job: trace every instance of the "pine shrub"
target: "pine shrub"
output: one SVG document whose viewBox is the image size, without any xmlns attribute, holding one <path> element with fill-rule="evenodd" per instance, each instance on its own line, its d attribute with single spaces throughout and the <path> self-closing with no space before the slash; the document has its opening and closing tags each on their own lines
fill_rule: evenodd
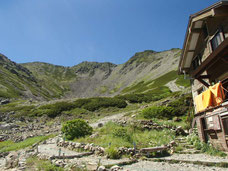
<svg viewBox="0 0 228 171">
<path fill-rule="evenodd" d="M 87 135 L 91 135 L 93 131 L 93 129 L 88 123 L 81 119 L 74 119 L 76 120 L 67 121 L 67 122 L 63 124 L 61 131 L 62 129 L 62 131 L 65 135 L 68 140 L 73 140 L 75 138 L 85 137 Z"/>
</svg>

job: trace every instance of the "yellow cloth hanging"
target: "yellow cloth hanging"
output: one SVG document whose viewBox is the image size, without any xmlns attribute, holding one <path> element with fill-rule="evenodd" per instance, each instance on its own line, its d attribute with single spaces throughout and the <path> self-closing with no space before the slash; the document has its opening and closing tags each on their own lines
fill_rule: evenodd
<svg viewBox="0 0 228 171">
<path fill-rule="evenodd" d="M 198 95 L 197 95 L 194 100 L 196 105 L 196 109 L 198 113 L 199 112 L 203 110 L 204 110 L 204 108 L 202 98 L 202 93 Z"/>
<path fill-rule="evenodd" d="M 218 83 L 213 86 L 210 86 L 209 88 L 210 90 L 213 94 L 213 105 L 216 106 L 220 105 L 223 101 L 225 98 L 225 94 L 223 89 L 222 86 L 221 82 Z"/>
<path fill-rule="evenodd" d="M 202 93 L 202 101 L 204 109 L 205 109 L 213 105 L 213 104 L 212 101 L 213 103 L 212 96 L 212 91 L 211 93 L 210 89 L 208 89 Z"/>
<path fill-rule="evenodd" d="M 195 97 L 194 102 L 195 100 L 196 108 L 197 112 L 200 112 L 210 107 L 211 105 L 212 107 L 212 94 L 210 90 L 209 89 L 207 90 Z"/>
<path fill-rule="evenodd" d="M 221 82 L 214 85 L 215 86 L 210 86 L 209 89 L 208 89 L 202 93 L 196 96 L 194 100 L 195 101 L 196 107 L 197 112 L 200 112 L 210 107 L 212 107 L 217 106 L 221 104 L 225 98 L 224 90 L 223 90 Z"/>
</svg>

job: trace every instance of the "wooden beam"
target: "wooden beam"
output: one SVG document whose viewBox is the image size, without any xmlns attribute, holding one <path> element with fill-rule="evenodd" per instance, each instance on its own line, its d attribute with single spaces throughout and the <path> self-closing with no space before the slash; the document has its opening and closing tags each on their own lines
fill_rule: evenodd
<svg viewBox="0 0 228 171">
<path fill-rule="evenodd" d="M 189 31 L 191 33 L 201 33 L 202 29 L 198 28 L 194 28 Z"/>
<path fill-rule="evenodd" d="M 194 18 L 193 18 L 192 22 L 196 22 L 197 21 L 202 20 L 210 16 L 214 16 L 215 14 L 214 10 L 212 8 L 211 10 L 200 15 Z"/>
<path fill-rule="evenodd" d="M 209 79 L 210 77 L 210 75 L 201 75 L 197 78 L 205 79 Z"/>
<path fill-rule="evenodd" d="M 140 152 L 145 153 L 149 152 L 162 151 L 167 149 L 170 147 L 164 146 L 159 146 L 161 147 L 156 147 L 142 148 L 140 151 Z"/>
<path fill-rule="evenodd" d="M 216 9 L 214 9 L 215 15 L 215 17 L 223 17 L 228 16 L 228 7 L 226 6 L 221 7 Z"/>
<path fill-rule="evenodd" d="M 201 78 L 196 78 L 198 81 L 208 88 L 210 85 Z"/>
</svg>

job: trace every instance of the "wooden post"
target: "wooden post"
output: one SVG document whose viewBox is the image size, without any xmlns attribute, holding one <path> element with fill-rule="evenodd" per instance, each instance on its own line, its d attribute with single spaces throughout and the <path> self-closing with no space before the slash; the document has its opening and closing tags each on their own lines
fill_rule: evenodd
<svg viewBox="0 0 228 171">
<path fill-rule="evenodd" d="M 61 154 L 61 148 L 59 148 L 59 157 Z"/>
<path fill-rule="evenodd" d="M 133 142 L 134 150 L 134 154 L 136 154 L 136 144 L 137 143 Z"/>
</svg>

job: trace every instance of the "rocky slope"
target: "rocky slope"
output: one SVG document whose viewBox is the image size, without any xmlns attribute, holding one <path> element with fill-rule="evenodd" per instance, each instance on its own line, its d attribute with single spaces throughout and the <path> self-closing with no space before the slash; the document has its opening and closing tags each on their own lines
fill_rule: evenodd
<svg viewBox="0 0 228 171">
<path fill-rule="evenodd" d="M 143 52 L 138 52 L 124 64 L 117 65 L 110 63 L 84 62 L 72 67 L 68 67 L 58 66 L 50 64 L 38 62 L 19 64 L 14 63 L 1 54 L 0 59 L 0 87 L 3 87 L 0 91 L 0 97 L 12 97 L 43 98 L 78 97 L 109 96 L 113 96 L 122 93 L 130 93 L 136 91 L 136 89 L 132 89 L 128 87 L 133 87 L 141 82 L 142 82 L 146 85 L 144 86 L 151 87 L 146 84 L 153 84 L 152 81 L 172 71 L 178 70 L 177 69 L 178 62 L 181 51 L 180 49 L 173 49 L 161 52 L 156 52 L 151 50 L 147 50 Z M 171 81 L 179 77 L 177 75 L 174 71 L 174 75 L 170 81 Z M 146 91 L 151 90 L 148 87 Z M 125 91 L 127 87 L 128 91 Z"/>
</svg>

